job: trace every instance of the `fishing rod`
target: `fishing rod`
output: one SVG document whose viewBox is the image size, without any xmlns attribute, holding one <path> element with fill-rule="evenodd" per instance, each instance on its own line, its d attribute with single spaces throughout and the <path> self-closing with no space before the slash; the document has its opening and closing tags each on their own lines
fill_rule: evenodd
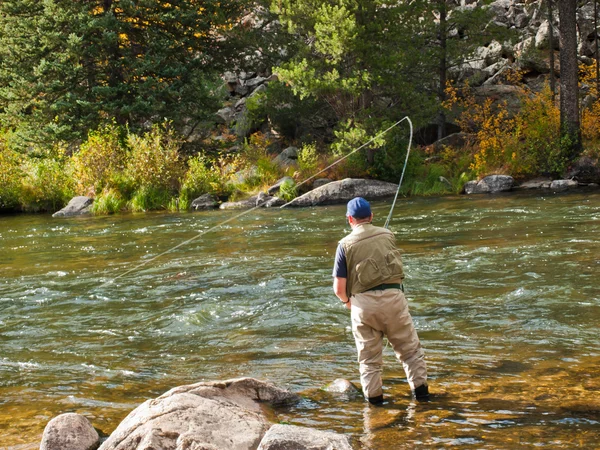
<svg viewBox="0 0 600 450">
<path fill-rule="evenodd" d="M 413 127 L 412 122 L 408 116 L 405 117 L 396 122 L 348 154 L 340 158 L 325 168 L 295 186 L 298 187 L 303 185 L 325 171 L 333 167 L 365 147 L 378 138 L 384 135 L 404 121 L 408 121 L 410 129 L 410 136 L 406 158 L 399 185 L 389 214 L 384 227 L 388 228 L 402 182 L 407 164 L 413 136 Z M 255 206 L 223 221 L 216 225 L 206 230 L 202 231 L 195 236 L 178 244 L 175 246 L 149 259 L 122 273 L 108 281 L 104 282 L 100 287 L 113 283 L 118 279 L 123 277 L 137 270 L 162 256 L 194 241 L 205 234 L 215 230 L 226 224 L 246 215 L 263 206 L 266 201 L 261 201 Z M 283 208 L 293 203 L 293 200 L 279 207 Z"/>
<path fill-rule="evenodd" d="M 413 135 L 413 126 L 412 122 L 408 116 L 407 116 L 401 120 L 405 119 L 409 122 L 410 134 L 404 166 L 402 172 L 398 186 L 391 208 L 383 228 L 389 229 L 389 225 L 398 196 L 401 188 L 410 153 Z"/>
</svg>

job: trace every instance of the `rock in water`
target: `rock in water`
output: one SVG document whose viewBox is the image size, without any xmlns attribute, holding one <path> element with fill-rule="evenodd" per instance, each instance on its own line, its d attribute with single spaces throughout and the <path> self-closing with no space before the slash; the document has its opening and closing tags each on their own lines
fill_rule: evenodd
<svg viewBox="0 0 600 450">
<path fill-rule="evenodd" d="M 209 193 L 205 193 L 191 202 L 191 207 L 196 210 L 202 210 L 218 208 L 218 199 L 213 195 Z"/>
<path fill-rule="evenodd" d="M 40 447 L 40 450 L 95 450 L 99 444 L 99 435 L 87 418 L 78 414 L 72 413 L 66 413 L 53 418 L 45 427 Z"/>
<path fill-rule="evenodd" d="M 338 378 L 326 386 L 325 386 L 324 390 L 328 392 L 335 393 L 360 393 L 360 391 L 353 383 L 346 379 Z"/>
<path fill-rule="evenodd" d="M 555 191 L 562 191 L 578 187 L 578 182 L 573 180 L 553 180 L 549 188 Z"/>
<path fill-rule="evenodd" d="M 503 175 L 488 175 L 478 182 L 474 181 L 467 182 L 464 187 L 464 190 L 466 194 L 494 193 L 507 191 L 511 190 L 515 180 L 511 176 Z"/>
<path fill-rule="evenodd" d="M 296 426 L 276 424 L 272 426 L 268 431 L 259 445 L 258 450 L 349 450 L 353 450 L 347 437 L 334 433 Z"/>
<path fill-rule="evenodd" d="M 99 450 L 190 449 L 206 449 L 233 450 L 256 449 L 270 425 L 262 412 L 259 402 L 267 402 L 273 404 L 284 403 L 299 400 L 297 395 L 268 383 L 251 378 L 241 378 L 219 382 L 204 382 L 175 388 L 155 399 L 147 401 L 131 412 L 102 445 Z"/>
<path fill-rule="evenodd" d="M 65 217 L 81 215 L 89 213 L 89 208 L 93 202 L 92 198 L 85 196 L 77 196 L 70 200 L 66 207 L 57 212 L 52 215 L 52 217 Z"/>
<path fill-rule="evenodd" d="M 344 203 L 358 196 L 363 197 L 369 201 L 374 200 L 392 197 L 395 195 L 398 187 L 396 184 L 377 180 L 357 179 L 352 179 L 348 178 L 343 180 L 330 182 L 307 193 L 294 199 L 289 206 L 310 206 L 334 204 Z"/>
</svg>

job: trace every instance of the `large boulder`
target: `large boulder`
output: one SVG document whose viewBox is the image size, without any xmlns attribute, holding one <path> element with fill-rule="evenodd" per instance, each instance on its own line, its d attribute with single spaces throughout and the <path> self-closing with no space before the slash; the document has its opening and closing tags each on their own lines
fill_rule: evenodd
<svg viewBox="0 0 600 450">
<path fill-rule="evenodd" d="M 296 166 L 298 157 L 298 148 L 291 146 L 281 152 L 278 156 L 274 158 L 274 162 L 280 166 L 286 168 L 284 167 Z"/>
<path fill-rule="evenodd" d="M 563 180 L 553 180 L 550 186 L 550 189 L 557 192 L 560 191 L 564 191 L 570 189 L 577 188 L 578 186 L 578 182 L 573 180 L 565 179 L 561 179 Z"/>
<path fill-rule="evenodd" d="M 552 180 L 548 178 L 540 177 L 542 178 L 536 178 L 522 183 L 515 188 L 522 190 L 529 190 L 534 189 L 549 188 Z"/>
<path fill-rule="evenodd" d="M 281 404 L 298 401 L 297 395 L 268 383 L 251 378 L 241 378 L 218 382 L 203 382 L 175 388 L 153 400 L 148 400 L 129 414 L 106 441 L 101 445 L 100 450 L 134 450 L 165 449 L 180 450 L 187 449 L 244 450 L 256 449 L 270 426 L 262 411 L 260 403 Z"/>
<path fill-rule="evenodd" d="M 76 196 L 70 200 L 68 204 L 62 209 L 52 215 L 52 217 L 68 217 L 82 215 L 90 213 L 90 207 L 93 203 L 93 199 L 89 197 L 85 196 Z"/>
<path fill-rule="evenodd" d="M 305 194 L 296 198 L 290 202 L 290 206 L 309 206 L 335 204 L 345 203 L 357 196 L 363 197 L 369 200 L 388 198 L 395 195 L 398 187 L 396 184 L 377 180 L 357 179 L 348 178 L 340 181 L 334 181 L 325 185 L 312 190 Z"/>
<path fill-rule="evenodd" d="M 192 201 L 191 206 L 194 210 L 203 210 L 214 209 L 218 207 L 218 199 L 213 194 L 207 193 L 197 198 Z"/>
<path fill-rule="evenodd" d="M 286 425 L 276 424 L 271 427 L 266 434 L 259 445 L 258 450 L 353 450 L 347 437 L 339 434 L 291 425 Z"/>
<path fill-rule="evenodd" d="M 567 178 L 573 179 L 583 184 L 596 183 L 600 183 L 600 165 L 589 157 L 583 156 L 574 162 L 567 174 Z"/>
<path fill-rule="evenodd" d="M 95 450 L 98 446 L 100 442 L 99 435 L 87 418 L 81 415 L 74 413 L 66 413 L 53 418 L 46 426 L 44 430 L 40 446 L 40 450 Z"/>
<path fill-rule="evenodd" d="M 465 184 L 464 189 L 466 194 L 498 193 L 511 190 L 515 180 L 511 176 L 503 175 L 489 175 L 478 181 L 471 181 Z"/>
</svg>

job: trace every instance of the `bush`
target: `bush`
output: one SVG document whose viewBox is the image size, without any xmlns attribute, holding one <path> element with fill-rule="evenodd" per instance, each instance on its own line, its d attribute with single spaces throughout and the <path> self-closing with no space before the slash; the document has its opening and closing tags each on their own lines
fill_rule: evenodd
<svg viewBox="0 0 600 450">
<path fill-rule="evenodd" d="M 19 195 L 21 188 L 21 180 L 23 176 L 23 172 L 21 168 L 21 155 L 8 148 L 3 139 L 3 136 L 0 135 L 0 209 L 12 209 L 17 207 L 19 202 Z"/>
<path fill-rule="evenodd" d="M 102 191 L 100 195 L 96 197 L 91 208 L 91 213 L 100 215 L 107 214 L 111 214 L 119 212 L 126 207 L 127 203 L 118 190 L 112 188 Z"/>
<path fill-rule="evenodd" d="M 166 188 L 145 186 L 134 192 L 133 196 L 128 203 L 129 209 L 134 212 L 143 212 L 153 210 L 162 210 L 169 209 L 172 203 L 173 197 Z"/>
<path fill-rule="evenodd" d="M 30 158 L 24 165 L 23 190 L 20 197 L 20 202 L 24 210 L 33 211 L 56 211 L 65 205 L 75 194 L 75 185 L 69 159 L 65 158 L 63 149 L 57 149 L 42 158 Z"/>
<path fill-rule="evenodd" d="M 126 174 L 140 194 L 143 193 L 164 191 L 170 193 L 176 193 L 179 187 L 181 179 L 184 174 L 184 165 L 180 158 L 178 151 L 182 143 L 181 139 L 175 135 L 174 130 L 154 124 L 150 131 L 141 136 L 129 133 L 127 139 L 131 150 L 127 161 Z"/>
<path fill-rule="evenodd" d="M 103 127 L 89 134 L 87 139 L 81 146 L 78 153 L 73 155 L 74 174 L 77 182 L 77 192 L 81 195 L 95 194 L 110 186 L 110 182 L 117 174 L 122 173 L 125 167 L 126 157 L 125 145 L 123 141 L 123 130 L 112 123 Z"/>
<path fill-rule="evenodd" d="M 180 195 L 181 200 L 188 199 L 192 199 L 202 194 L 209 193 L 216 195 L 222 195 L 228 192 L 227 183 L 227 175 L 223 173 L 226 159 L 217 160 L 212 162 L 204 155 L 198 155 L 189 159 L 187 163 L 188 168 L 183 179 Z"/>
</svg>

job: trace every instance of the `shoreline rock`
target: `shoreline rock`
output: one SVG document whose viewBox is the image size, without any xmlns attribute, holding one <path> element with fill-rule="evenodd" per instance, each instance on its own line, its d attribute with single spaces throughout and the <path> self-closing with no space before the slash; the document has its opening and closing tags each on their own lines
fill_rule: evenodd
<svg viewBox="0 0 600 450">
<path fill-rule="evenodd" d="M 87 418 L 79 414 L 73 413 L 66 413 L 58 416 L 49 421 L 44 430 L 39 450 L 96 450 L 100 444 L 100 438 L 97 432 Z"/>
<path fill-rule="evenodd" d="M 238 378 L 222 381 L 202 382 L 173 388 L 157 398 L 146 401 L 133 410 L 101 445 L 98 433 L 84 416 L 72 413 L 63 414 L 51 420 L 46 426 L 40 450 L 146 450 L 200 449 L 213 450 L 278 450 L 282 449 L 313 450 L 352 450 L 349 438 L 345 435 L 297 426 L 274 424 L 269 421 L 263 405 L 280 405 L 296 403 L 300 400 L 300 396 L 270 383 L 252 378 Z"/>
<path fill-rule="evenodd" d="M 363 197 L 370 201 L 388 198 L 394 196 L 398 188 L 397 184 L 377 180 L 357 179 L 348 178 L 340 181 L 333 181 L 312 190 L 292 200 L 289 205 L 294 207 L 341 204 L 346 202 L 357 196 Z"/>
<path fill-rule="evenodd" d="M 93 202 L 92 198 L 85 196 L 77 196 L 72 198 L 66 206 L 60 210 L 51 215 L 54 217 L 71 217 L 81 215 L 90 214 L 90 208 Z"/>
</svg>

